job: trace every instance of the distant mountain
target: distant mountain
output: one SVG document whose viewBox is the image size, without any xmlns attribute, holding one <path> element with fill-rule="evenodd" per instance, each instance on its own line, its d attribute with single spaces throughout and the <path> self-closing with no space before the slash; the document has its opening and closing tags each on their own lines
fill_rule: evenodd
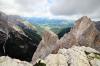
<svg viewBox="0 0 100 66">
<path fill-rule="evenodd" d="M 52 19 L 44 17 L 21 17 L 31 23 L 39 26 L 44 29 L 45 28 L 52 30 L 54 32 L 59 35 L 60 31 L 63 31 L 61 30 L 69 28 L 73 27 L 74 23 L 74 20 L 60 19 L 56 19 L 54 18 Z"/>
<path fill-rule="evenodd" d="M 100 31 L 100 21 L 95 22 L 96 24 L 97 29 Z"/>
<path fill-rule="evenodd" d="M 74 20 L 70 20 L 60 19 L 51 19 L 44 17 L 45 18 L 41 17 L 23 17 L 24 19 L 32 23 L 32 24 L 36 24 L 44 26 L 56 27 L 60 26 L 59 27 L 61 26 L 62 27 L 68 27 L 73 26 L 73 24 Z"/>
</svg>

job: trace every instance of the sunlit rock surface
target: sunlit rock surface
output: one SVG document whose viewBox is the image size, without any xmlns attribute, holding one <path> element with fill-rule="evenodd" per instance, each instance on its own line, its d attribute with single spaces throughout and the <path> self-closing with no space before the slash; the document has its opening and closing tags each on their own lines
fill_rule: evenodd
<svg viewBox="0 0 100 66">
<path fill-rule="evenodd" d="M 80 47 L 78 46 L 74 46 L 68 49 L 66 49 L 64 48 L 59 50 L 57 54 L 50 54 L 43 60 L 44 64 L 45 62 L 47 66 L 100 66 L 100 52 L 96 51 L 96 50 L 89 47 L 83 47 L 85 46 Z M 93 54 L 95 55 L 91 55 L 91 53 Z"/>
<path fill-rule="evenodd" d="M 0 57 L 0 66 L 34 66 L 32 64 L 25 61 L 21 61 L 17 59 L 13 59 L 7 56 L 4 56 Z"/>
<path fill-rule="evenodd" d="M 66 57 L 62 54 L 51 54 L 47 56 L 44 61 L 45 62 L 47 66 L 68 66 L 67 61 L 68 61 L 68 57 Z"/>
<path fill-rule="evenodd" d="M 70 32 L 65 34 L 61 39 L 57 41 L 57 45 L 59 45 L 58 49 L 59 47 L 62 48 L 69 48 L 73 46 L 74 45 L 81 46 L 85 46 L 94 48 L 99 51 L 100 51 L 99 47 L 100 49 L 100 32 L 97 28 L 95 23 L 92 21 L 91 20 L 91 19 L 86 16 L 83 16 L 83 17 L 76 21 L 75 25 L 71 30 Z M 57 49 L 56 51 L 58 51 Z"/>
<path fill-rule="evenodd" d="M 54 51 L 56 46 L 56 41 L 58 40 L 58 36 L 54 33 L 51 31 L 46 29 L 43 34 L 42 39 L 38 47 L 37 48 L 36 52 L 34 54 L 32 60 L 33 65 L 34 64 L 36 60 L 40 58 L 41 59 L 43 59 L 51 53 L 52 53 L 53 49 Z"/>
</svg>

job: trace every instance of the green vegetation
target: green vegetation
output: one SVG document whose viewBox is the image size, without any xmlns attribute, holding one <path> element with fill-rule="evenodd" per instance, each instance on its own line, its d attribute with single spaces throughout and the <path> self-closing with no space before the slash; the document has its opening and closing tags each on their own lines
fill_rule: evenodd
<svg viewBox="0 0 100 66">
<path fill-rule="evenodd" d="M 59 38 L 63 37 L 64 34 L 70 32 L 71 27 L 67 27 L 69 28 L 64 28 L 59 31 L 58 36 Z"/>
<path fill-rule="evenodd" d="M 71 28 L 72 27 L 67 27 L 69 28 L 52 28 L 51 30 L 57 34 L 60 39 L 64 34 L 69 32 Z"/>
<path fill-rule="evenodd" d="M 39 43 L 41 40 L 42 39 L 40 35 L 36 33 L 38 32 L 36 31 L 34 31 L 30 29 L 23 29 L 23 30 L 27 36 L 31 38 L 34 43 L 39 44 Z"/>
<path fill-rule="evenodd" d="M 21 22 L 17 25 L 21 30 L 22 28 L 22 30 L 28 37 L 32 39 L 33 43 L 37 44 L 38 45 L 41 40 L 42 39 L 40 34 L 41 34 L 40 30 L 41 30 L 39 26 L 34 25 L 29 22 L 25 21 L 27 20 L 20 19 L 19 22 Z M 40 32 L 40 33 L 39 34 L 39 32 Z"/>
<path fill-rule="evenodd" d="M 95 58 L 100 60 L 100 54 L 94 53 L 85 53 L 88 55 L 88 59 L 92 60 L 93 59 Z"/>
<path fill-rule="evenodd" d="M 100 54 L 95 54 L 95 58 L 100 59 Z"/>
<path fill-rule="evenodd" d="M 39 62 L 34 65 L 35 66 L 46 66 L 46 64 L 41 62 L 41 59 Z"/>
</svg>

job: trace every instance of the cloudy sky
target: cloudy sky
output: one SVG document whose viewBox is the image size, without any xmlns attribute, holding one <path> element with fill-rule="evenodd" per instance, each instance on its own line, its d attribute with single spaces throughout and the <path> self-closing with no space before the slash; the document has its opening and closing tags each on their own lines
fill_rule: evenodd
<svg viewBox="0 0 100 66">
<path fill-rule="evenodd" d="M 100 11 L 100 0 L 0 0 L 0 11 L 2 11 L 6 13 L 7 14 L 11 14 L 25 16 L 39 16 L 54 17 L 67 18 L 76 19 L 82 16 L 88 16 L 94 19 L 100 20 L 100 13 L 99 15 Z"/>
</svg>

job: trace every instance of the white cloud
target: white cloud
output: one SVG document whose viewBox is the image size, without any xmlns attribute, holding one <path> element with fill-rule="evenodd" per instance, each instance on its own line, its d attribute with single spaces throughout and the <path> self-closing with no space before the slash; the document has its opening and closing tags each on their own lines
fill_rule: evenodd
<svg viewBox="0 0 100 66">
<path fill-rule="evenodd" d="M 86 15 L 96 19 L 99 19 L 100 17 L 100 13 L 99 15 L 100 9 L 100 0 L 0 0 L 0 11 L 2 11 L 6 13 L 7 14 L 12 14 L 24 16 L 44 16 L 52 18 L 60 18 L 60 17 L 65 19 L 67 18 L 76 19 L 84 15 Z"/>
<path fill-rule="evenodd" d="M 61 15 L 70 16 L 77 15 L 75 16 L 82 15 L 80 16 L 87 15 L 93 17 L 95 16 L 96 18 L 96 16 L 100 16 L 99 11 L 100 13 L 100 0 L 55 0 L 52 5 L 50 9 L 51 12 L 56 15 Z M 98 15 L 97 14 L 98 12 Z M 95 15 L 94 16 L 94 14 L 95 14 Z M 100 17 L 99 17 L 99 18 L 100 18 Z"/>
<path fill-rule="evenodd" d="M 45 11 L 47 7 L 46 7 L 48 3 L 48 1 L 46 0 L 16 0 L 16 4 L 17 2 L 20 6 L 20 10 L 25 11 L 33 12 L 34 11 Z"/>
<path fill-rule="evenodd" d="M 9 0 L 11 1 L 7 0 L 0 0 L 0 11 L 2 11 L 6 13 L 7 14 L 13 14 L 25 16 L 35 16 L 33 15 L 37 16 L 36 15 L 38 16 L 40 13 L 40 16 L 44 14 L 45 15 L 50 15 L 50 14 L 48 10 L 48 0 Z"/>
</svg>

